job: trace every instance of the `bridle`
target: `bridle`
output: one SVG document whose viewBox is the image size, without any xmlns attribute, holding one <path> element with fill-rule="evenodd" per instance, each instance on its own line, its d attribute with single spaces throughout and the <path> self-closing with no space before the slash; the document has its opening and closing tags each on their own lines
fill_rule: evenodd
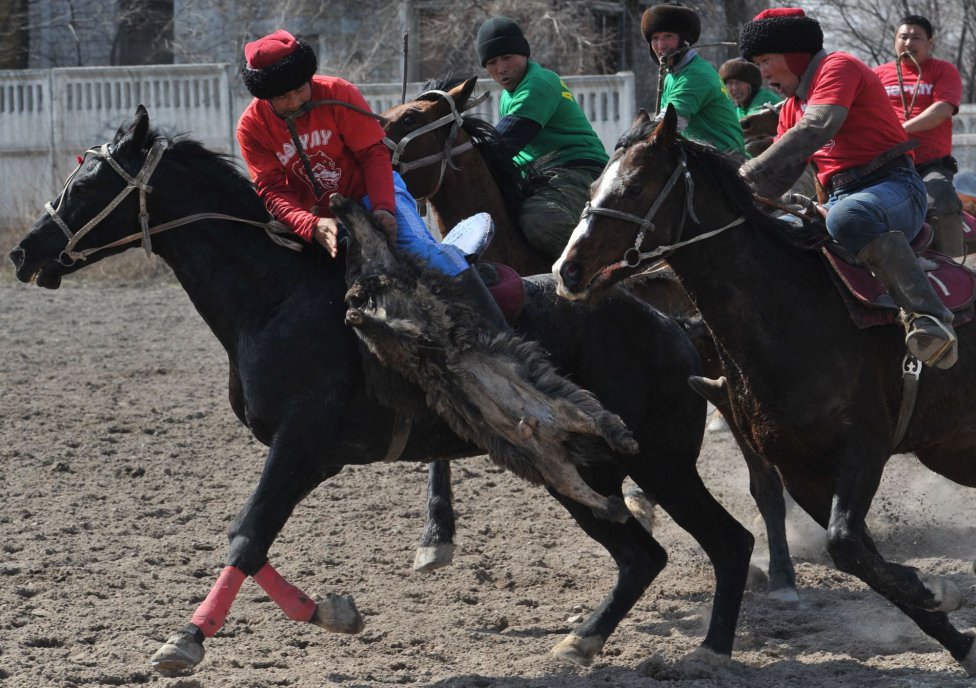
<svg viewBox="0 0 976 688">
<path fill-rule="evenodd" d="M 592 215 L 603 216 L 639 224 L 639 229 L 633 246 L 626 250 L 621 260 L 609 266 L 611 268 L 636 267 L 647 260 L 661 257 L 674 251 L 679 248 L 710 238 L 745 221 L 745 216 L 741 216 L 720 228 L 709 231 L 685 241 L 680 241 L 686 221 L 689 217 L 694 224 L 701 225 L 694 211 L 694 185 L 684 149 L 679 148 L 679 157 L 677 166 L 643 217 L 623 211 L 595 206 L 588 201 L 581 214 L 581 221 Z M 656 228 L 653 219 L 671 192 L 683 177 L 685 188 L 685 200 L 674 244 L 662 246 L 650 251 L 642 252 L 640 247 L 648 231 L 653 232 Z"/>
<path fill-rule="evenodd" d="M 453 159 L 456 155 L 469 151 L 475 146 L 471 140 L 454 146 L 460 127 L 464 124 L 461 112 L 472 109 L 485 100 L 489 96 L 487 92 L 467 103 L 463 109 L 459 111 L 453 98 L 446 92 L 437 89 L 426 91 L 414 100 L 420 100 L 429 95 L 435 95 L 445 100 L 450 108 L 449 113 L 407 134 L 398 143 L 385 136 L 382 142 L 390 149 L 393 169 L 403 175 L 412 170 L 421 168 L 440 162 L 439 178 L 431 191 L 417 200 L 433 197 L 440 190 L 448 165 L 455 171 L 460 171 Z M 417 137 L 449 125 L 450 129 L 445 141 L 443 149 L 437 153 L 415 160 L 403 162 L 401 158 L 408 144 Z"/>
<path fill-rule="evenodd" d="M 84 261 L 94 253 L 140 241 L 148 256 L 152 252 L 151 236 L 170 229 L 204 219 L 222 219 L 264 228 L 274 242 L 293 250 L 301 250 L 301 243 L 282 236 L 288 230 L 276 221 L 260 222 L 217 213 L 198 213 L 153 227 L 149 226 L 147 197 L 152 191 L 149 181 L 168 146 L 168 142 L 160 138 L 154 142 L 140 170 L 134 177 L 128 174 L 112 156 L 107 143 L 87 149 L 78 166 L 67 178 L 60 194 L 57 208 L 49 202 L 45 204 L 45 210 L 67 237 L 66 245 L 56 261 L 64 267 L 71 267 L 79 261 Z M 59 213 L 70 184 L 87 160 L 88 154 L 103 159 L 126 182 L 126 186 L 98 213 L 81 228 L 73 232 Z M 121 204 L 133 190 L 139 190 L 139 217 L 140 231 L 99 247 L 78 251 L 74 250 L 78 243 Z"/>
</svg>

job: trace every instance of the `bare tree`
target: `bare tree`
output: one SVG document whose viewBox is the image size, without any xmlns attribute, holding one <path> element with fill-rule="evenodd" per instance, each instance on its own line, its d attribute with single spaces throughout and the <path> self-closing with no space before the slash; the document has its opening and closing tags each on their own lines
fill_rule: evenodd
<svg viewBox="0 0 976 688">
<path fill-rule="evenodd" d="M 28 20 L 28 5 L 27 0 L 10 0 L 9 2 L 0 4 L 0 69 L 10 69 L 27 68 L 29 61 L 29 34 L 27 30 Z"/>
<path fill-rule="evenodd" d="M 973 70 L 976 66 L 976 0 L 921 0 L 917 2 L 905 0 L 833 0 L 814 10 L 813 15 L 821 22 L 828 46 L 848 51 L 860 57 L 872 66 L 893 60 L 895 56 L 893 52 L 894 36 L 898 21 L 908 13 L 925 16 L 934 26 L 936 42 L 935 54 L 939 58 L 954 62 L 963 76 L 963 101 L 972 101 L 976 95 Z"/>
</svg>

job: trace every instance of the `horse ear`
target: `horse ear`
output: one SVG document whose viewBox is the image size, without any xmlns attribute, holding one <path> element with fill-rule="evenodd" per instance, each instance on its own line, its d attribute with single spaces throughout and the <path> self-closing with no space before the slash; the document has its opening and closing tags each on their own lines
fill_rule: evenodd
<svg viewBox="0 0 976 688">
<path fill-rule="evenodd" d="M 651 138 L 656 142 L 660 143 L 666 147 L 671 147 L 675 142 L 677 135 L 677 111 L 669 104 L 666 108 L 662 119 L 652 134 Z"/>
<path fill-rule="evenodd" d="M 633 122 L 630 129 L 635 129 L 641 126 L 645 125 L 651 121 L 650 115 L 648 113 L 645 109 L 641 108 L 638 113 Z"/>
<path fill-rule="evenodd" d="M 469 99 L 477 83 L 477 77 L 471 77 L 455 87 L 449 90 L 448 93 L 453 99 L 458 110 L 462 110 L 464 105 Z"/>
<path fill-rule="evenodd" d="M 149 126 L 149 120 L 148 111 L 141 103 L 137 108 L 134 118 L 131 123 L 124 122 L 117 131 L 113 140 L 112 144 L 118 144 L 122 139 L 127 137 L 132 139 L 138 148 L 143 148 L 148 136 Z"/>
</svg>

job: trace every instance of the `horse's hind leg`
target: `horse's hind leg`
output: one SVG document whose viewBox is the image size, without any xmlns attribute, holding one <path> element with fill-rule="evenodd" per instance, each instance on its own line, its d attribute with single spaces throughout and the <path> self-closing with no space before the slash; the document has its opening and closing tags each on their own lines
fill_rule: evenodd
<svg viewBox="0 0 976 688">
<path fill-rule="evenodd" d="M 631 477 L 644 489 L 654 496 L 662 508 L 701 545 L 715 569 L 716 586 L 709 627 L 702 645 L 704 649 L 726 657 L 731 653 L 754 540 L 752 535 L 718 503 L 704 485 L 692 461 L 681 464 L 656 457 L 651 474 L 644 469 L 631 473 Z"/>
<path fill-rule="evenodd" d="M 430 463 L 428 467 L 428 482 L 425 525 L 414 561 L 414 570 L 421 572 L 429 572 L 450 565 L 453 560 L 455 527 L 451 481 L 451 469 L 450 462 L 446 460 L 439 460 Z"/>
<path fill-rule="evenodd" d="M 549 489 L 550 494 L 558 500 L 587 534 L 602 545 L 612 556 L 618 568 L 617 580 L 610 593 L 584 622 L 552 649 L 552 654 L 558 658 L 587 666 L 600 651 L 609 637 L 668 561 L 666 553 L 645 528 L 632 518 L 622 524 L 596 517 L 591 509 Z M 604 493 L 611 492 L 595 488 Z M 616 491 L 619 497 L 619 484 Z"/>
<path fill-rule="evenodd" d="M 946 647 L 968 672 L 974 672 L 973 635 L 959 631 L 950 624 L 946 614 L 962 605 L 963 597 L 957 586 L 945 579 L 922 573 L 911 567 L 888 562 L 879 554 L 866 528 L 864 521 L 879 484 L 886 457 L 875 453 L 874 460 L 865 452 L 852 452 L 848 461 L 840 464 L 841 468 L 836 480 L 827 537 L 827 548 L 838 569 L 856 576 L 908 614 L 922 630 Z"/>
</svg>

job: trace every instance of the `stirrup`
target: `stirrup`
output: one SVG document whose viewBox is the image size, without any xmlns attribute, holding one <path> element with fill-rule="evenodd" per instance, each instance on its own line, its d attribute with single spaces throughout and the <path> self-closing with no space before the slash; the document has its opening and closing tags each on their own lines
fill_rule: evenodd
<svg viewBox="0 0 976 688">
<path fill-rule="evenodd" d="M 905 338 L 906 345 L 911 353 L 923 361 L 925 365 L 942 369 L 950 368 L 956 363 L 958 356 L 956 345 L 957 338 L 953 330 L 935 316 L 923 313 L 917 314 L 913 313 L 906 324 L 909 329 Z M 944 335 L 944 343 L 933 353 L 926 358 L 918 351 L 913 350 L 911 343 L 912 335 L 917 332 L 934 340 L 932 335 L 919 328 L 914 327 L 915 321 L 924 318 L 935 324 Z"/>
</svg>

